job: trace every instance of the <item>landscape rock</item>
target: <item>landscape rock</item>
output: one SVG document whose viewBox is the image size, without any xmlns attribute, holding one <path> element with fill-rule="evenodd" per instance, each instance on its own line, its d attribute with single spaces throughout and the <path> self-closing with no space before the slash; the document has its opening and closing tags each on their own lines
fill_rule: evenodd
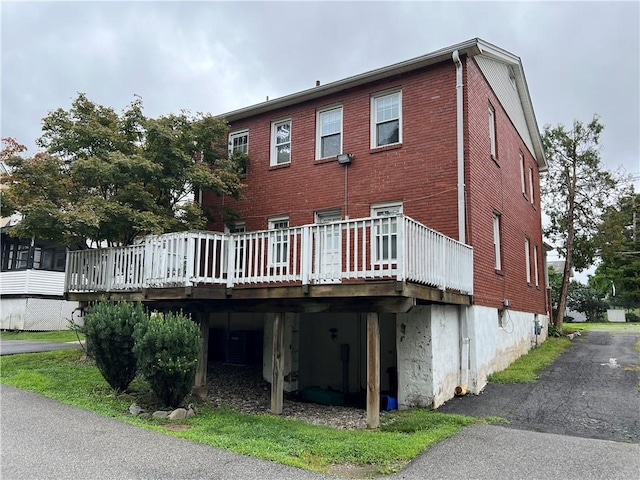
<svg viewBox="0 0 640 480">
<path fill-rule="evenodd" d="M 185 419 L 187 416 L 187 410 L 183 408 L 178 408 L 174 410 L 168 415 L 168 419 L 174 421 L 174 420 L 178 420 Z"/>
<path fill-rule="evenodd" d="M 152 414 L 152 418 L 161 419 L 167 419 L 170 413 L 169 411 L 156 411 Z"/>
<path fill-rule="evenodd" d="M 131 414 L 136 416 L 144 412 L 144 409 L 143 409 L 135 403 L 134 403 L 129 407 L 129 411 Z"/>
</svg>

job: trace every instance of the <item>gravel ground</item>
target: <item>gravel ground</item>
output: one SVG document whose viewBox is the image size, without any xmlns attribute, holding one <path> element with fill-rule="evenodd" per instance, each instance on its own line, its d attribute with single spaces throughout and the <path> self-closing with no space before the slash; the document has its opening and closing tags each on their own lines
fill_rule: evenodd
<svg viewBox="0 0 640 480">
<path fill-rule="evenodd" d="M 208 367 L 207 385 L 208 389 L 208 401 L 215 406 L 224 404 L 232 406 L 241 412 L 250 414 L 267 413 L 270 407 L 270 384 L 262 378 L 262 368 L 253 366 L 242 366 L 219 363 L 210 363 Z M 361 409 L 343 406 L 329 406 L 305 402 L 294 398 L 289 398 L 285 395 L 282 417 L 296 418 L 315 425 L 324 425 L 342 429 L 362 429 L 366 427 L 366 411 Z"/>
</svg>

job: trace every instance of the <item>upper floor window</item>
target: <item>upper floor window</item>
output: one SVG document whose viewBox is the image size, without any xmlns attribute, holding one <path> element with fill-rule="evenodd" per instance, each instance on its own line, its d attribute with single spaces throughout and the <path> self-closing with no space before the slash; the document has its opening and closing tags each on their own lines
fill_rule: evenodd
<svg viewBox="0 0 640 480">
<path fill-rule="evenodd" d="M 502 269 L 501 262 L 501 229 L 500 214 L 494 212 L 493 217 L 493 233 L 494 255 L 494 267 L 497 271 Z"/>
<path fill-rule="evenodd" d="M 271 154 L 270 165 L 272 166 L 284 164 L 291 162 L 291 119 L 288 119 L 272 123 L 271 132 Z"/>
<path fill-rule="evenodd" d="M 377 95 L 372 97 L 371 102 L 372 117 L 371 134 L 371 148 L 373 148 L 402 142 L 402 101 L 401 90 L 396 92 Z"/>
<path fill-rule="evenodd" d="M 520 167 L 520 171 L 521 187 L 523 195 L 526 195 L 525 176 L 525 163 L 524 156 L 521 151 L 519 157 Z"/>
<path fill-rule="evenodd" d="M 377 262 L 397 260 L 397 220 L 396 216 L 402 214 L 403 210 L 402 203 L 375 204 L 371 208 L 371 217 L 392 217 L 390 218 L 384 218 L 375 224 L 373 230 L 373 244 L 374 250 L 372 258 Z"/>
<path fill-rule="evenodd" d="M 491 157 L 495 160 L 497 159 L 496 138 L 495 108 L 489 103 L 488 110 L 489 133 L 490 139 L 490 151 Z"/>
<path fill-rule="evenodd" d="M 530 201 L 533 206 L 534 204 L 534 199 L 533 178 L 533 168 L 529 167 L 528 175 L 529 187 Z"/>
<path fill-rule="evenodd" d="M 338 156 L 342 151 L 342 106 L 318 111 L 317 116 L 316 158 L 319 159 Z"/>
<path fill-rule="evenodd" d="M 248 154 L 248 130 L 239 131 L 230 133 L 229 138 L 229 154 L 232 155 L 236 153 Z"/>
</svg>

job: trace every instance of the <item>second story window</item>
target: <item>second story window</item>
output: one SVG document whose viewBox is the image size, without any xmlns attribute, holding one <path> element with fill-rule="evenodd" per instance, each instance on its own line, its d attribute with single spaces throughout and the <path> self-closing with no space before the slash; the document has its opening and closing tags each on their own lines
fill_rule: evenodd
<svg viewBox="0 0 640 480">
<path fill-rule="evenodd" d="M 528 174 L 529 187 L 530 201 L 532 205 L 535 205 L 534 199 L 534 195 L 533 172 L 533 168 L 529 166 L 529 176 Z"/>
<path fill-rule="evenodd" d="M 236 159 L 238 163 L 238 168 L 241 175 L 246 175 L 247 171 L 248 140 L 249 136 L 248 130 L 239 131 L 230 133 L 229 138 L 229 156 Z"/>
<path fill-rule="evenodd" d="M 372 97 L 371 102 L 371 115 L 372 119 L 371 132 L 371 148 L 374 148 L 402 142 L 402 125 L 401 112 L 402 110 L 401 91 L 397 91 L 392 93 L 383 94 Z"/>
<path fill-rule="evenodd" d="M 272 123 L 271 142 L 271 156 L 270 165 L 273 166 L 291 163 L 291 119 L 281 121 Z"/>
<path fill-rule="evenodd" d="M 336 156 L 342 152 L 342 107 L 335 107 L 319 111 L 318 110 L 317 117 L 316 159 L 328 158 Z"/>
<path fill-rule="evenodd" d="M 526 197 L 525 176 L 525 161 L 522 153 L 521 151 L 519 156 L 520 168 L 520 172 L 521 186 L 522 192 Z"/>
<path fill-rule="evenodd" d="M 490 153 L 492 159 L 497 160 L 496 135 L 495 110 L 493 106 L 489 103 L 488 110 L 489 136 L 490 136 Z"/>
<path fill-rule="evenodd" d="M 527 238 L 525 238 L 525 259 L 526 279 L 528 284 L 531 284 L 531 272 L 530 251 L 530 240 Z"/>
<path fill-rule="evenodd" d="M 248 154 L 248 130 L 241 130 L 243 131 L 232 132 L 229 136 L 229 151 L 230 155 L 237 153 Z"/>
</svg>

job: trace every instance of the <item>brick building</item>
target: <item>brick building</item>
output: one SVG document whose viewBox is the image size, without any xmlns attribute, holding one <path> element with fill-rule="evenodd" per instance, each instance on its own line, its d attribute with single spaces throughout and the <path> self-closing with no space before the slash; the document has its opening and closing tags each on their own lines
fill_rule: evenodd
<svg viewBox="0 0 640 480">
<path fill-rule="evenodd" d="M 247 156 L 242 200 L 202 193 L 202 204 L 214 211 L 234 211 L 233 221 L 218 216 L 209 233 L 174 235 L 175 241 L 149 240 L 136 283 L 119 289 L 144 291 L 143 301 L 194 309 L 208 339 L 210 359 L 262 362 L 265 377 L 272 382 L 272 411 L 282 406 L 282 391 L 305 391 L 315 387 L 337 391 L 347 398 L 366 392 L 370 426 L 376 426 L 381 391 L 396 399 L 400 407 L 437 406 L 461 391 L 480 392 L 489 374 L 504 368 L 535 344 L 536 324 L 546 325 L 547 310 L 538 180 L 546 162 L 520 58 L 478 38 L 417 58 L 224 114 L 230 124 L 229 153 Z M 67 291 L 83 300 L 89 291 L 119 291 L 112 278 L 109 289 L 99 282 L 88 286 L 72 276 Z M 184 259 L 178 267 L 147 259 L 153 249 L 156 260 L 171 255 Z M 113 298 L 135 298 L 135 294 L 120 293 Z M 207 371 L 198 372 L 201 384 Z M 166 279 L 168 270 L 178 277 Z"/>
</svg>

